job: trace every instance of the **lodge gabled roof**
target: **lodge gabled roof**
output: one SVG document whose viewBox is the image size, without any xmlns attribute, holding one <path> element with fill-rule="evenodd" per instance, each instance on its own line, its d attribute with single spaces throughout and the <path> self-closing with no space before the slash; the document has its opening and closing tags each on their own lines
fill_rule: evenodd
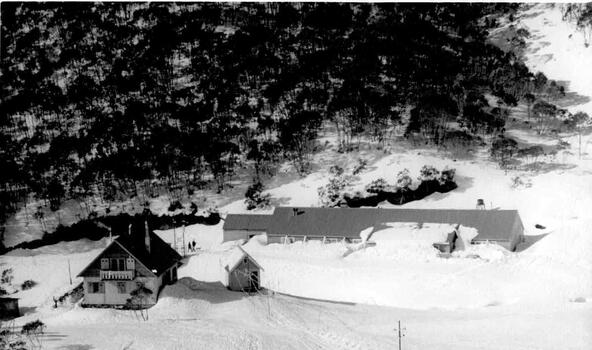
<svg viewBox="0 0 592 350">
<path fill-rule="evenodd" d="M 157 276 L 161 275 L 165 271 L 176 263 L 183 259 L 170 245 L 165 242 L 153 232 L 150 232 L 150 252 L 146 249 L 145 242 L 145 236 L 138 230 L 129 235 L 121 235 L 115 238 L 112 243 L 107 246 L 92 262 L 79 273 L 78 276 L 84 276 L 86 272 L 97 260 L 101 258 L 110 247 L 115 244 L 119 245 L 140 263 L 146 267 L 150 272 Z"/>
<path fill-rule="evenodd" d="M 131 237 L 128 235 L 121 235 L 115 240 L 126 249 L 132 255 L 144 265 L 152 271 L 158 271 L 154 274 L 159 275 L 176 263 L 180 261 L 182 258 L 170 245 L 165 242 L 153 232 L 150 232 L 150 254 L 146 249 L 145 244 L 144 235 L 136 234 Z"/>
<path fill-rule="evenodd" d="M 469 210 L 447 209 L 414 209 L 350 208 L 277 207 L 272 215 L 267 232 L 268 236 L 300 235 L 317 236 L 333 236 L 351 238 L 360 238 L 360 231 L 373 226 L 373 232 L 388 228 L 387 223 L 400 222 L 421 223 L 439 223 L 460 224 L 464 226 L 476 228 L 479 234 L 473 240 L 508 241 L 517 229 L 522 233 L 523 227 L 518 212 L 514 210 Z"/>
</svg>

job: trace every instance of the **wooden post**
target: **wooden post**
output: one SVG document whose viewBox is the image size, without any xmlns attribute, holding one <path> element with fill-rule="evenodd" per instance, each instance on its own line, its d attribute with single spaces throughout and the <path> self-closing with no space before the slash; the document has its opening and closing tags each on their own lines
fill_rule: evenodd
<svg viewBox="0 0 592 350">
<path fill-rule="evenodd" d="M 398 335 L 398 349 L 401 350 L 402 348 L 402 337 L 404 337 L 405 336 L 404 331 L 405 330 L 401 328 L 401 322 L 399 319 L 398 324 L 398 328 L 394 329 L 397 331 Z"/>
<path fill-rule="evenodd" d="M 185 239 L 185 223 L 183 223 L 183 232 L 182 230 L 183 236 L 183 255 L 185 258 L 186 254 Z"/>
<path fill-rule="evenodd" d="M 581 130 L 579 133 L 579 137 L 578 142 L 579 140 L 579 146 L 578 151 L 579 159 L 581 159 Z"/>
<path fill-rule="evenodd" d="M 398 340 L 399 350 L 401 350 L 402 346 L 401 341 L 401 323 L 399 319 L 398 324 Z"/>
<path fill-rule="evenodd" d="M 176 237 L 176 231 L 175 224 L 174 222 L 173 229 L 173 233 L 174 237 L 173 242 L 173 249 L 175 249 L 175 251 L 179 251 L 177 250 Z"/>
<path fill-rule="evenodd" d="M 67 263 L 68 261 L 68 267 L 69 281 L 70 285 L 72 285 L 72 281 L 71 272 L 70 260 L 68 258 Z"/>
</svg>

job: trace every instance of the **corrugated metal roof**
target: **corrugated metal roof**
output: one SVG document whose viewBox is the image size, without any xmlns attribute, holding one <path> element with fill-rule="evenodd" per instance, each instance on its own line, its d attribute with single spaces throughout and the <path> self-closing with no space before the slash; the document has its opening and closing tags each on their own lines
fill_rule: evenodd
<svg viewBox="0 0 592 350">
<path fill-rule="evenodd" d="M 269 225 L 272 215 L 258 214 L 228 214 L 226 218 L 223 226 L 223 230 L 235 230 L 258 231 L 266 231 Z"/>
<path fill-rule="evenodd" d="M 460 224 L 464 226 L 476 228 L 479 232 L 475 240 L 508 240 L 516 233 L 521 234 L 523 229 L 518 212 L 514 210 L 465 210 L 443 209 L 390 209 L 368 208 L 321 208 L 299 207 L 295 216 L 293 207 L 276 207 L 266 234 L 273 236 L 296 235 L 319 236 L 335 236 L 353 238 L 359 238 L 360 231 L 372 226 L 374 232 L 386 228 L 386 223 L 395 222 L 437 223 Z M 513 225 L 518 221 L 520 225 Z"/>
</svg>

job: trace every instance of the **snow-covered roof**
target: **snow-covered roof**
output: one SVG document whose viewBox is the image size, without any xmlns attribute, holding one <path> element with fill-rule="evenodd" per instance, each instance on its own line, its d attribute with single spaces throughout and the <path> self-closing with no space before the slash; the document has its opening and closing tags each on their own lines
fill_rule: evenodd
<svg viewBox="0 0 592 350">
<path fill-rule="evenodd" d="M 221 259 L 222 266 L 229 272 L 232 272 L 240 263 L 245 257 L 247 258 L 254 264 L 259 268 L 262 269 L 260 265 L 244 250 L 239 246 L 234 248 L 226 252 L 226 253 Z"/>
<path fill-rule="evenodd" d="M 374 232 L 390 227 L 386 223 L 398 222 L 459 224 L 468 227 L 476 228 L 479 233 L 474 240 L 507 241 L 516 234 L 522 234 L 523 228 L 518 212 L 514 210 L 467 210 L 445 209 L 393 209 L 371 208 L 350 208 L 276 207 L 267 232 L 268 236 L 300 235 L 315 236 L 335 236 L 351 238 L 360 238 L 360 231 L 372 226 Z"/>
</svg>

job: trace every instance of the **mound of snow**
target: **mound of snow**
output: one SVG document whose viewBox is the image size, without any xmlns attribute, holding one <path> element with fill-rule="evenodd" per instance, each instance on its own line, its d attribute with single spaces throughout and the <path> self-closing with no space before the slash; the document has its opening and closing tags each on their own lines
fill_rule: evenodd
<svg viewBox="0 0 592 350">
<path fill-rule="evenodd" d="M 469 258 L 482 259 L 486 261 L 497 261 L 502 260 L 513 254 L 506 249 L 494 243 L 487 242 L 482 244 L 472 245 L 467 245 L 465 249 L 461 249 L 457 250 L 452 253 L 452 257 L 463 258 Z"/>
<path fill-rule="evenodd" d="M 437 242 L 445 242 L 449 232 L 453 232 L 456 226 L 448 224 L 438 224 L 428 223 L 421 225 L 414 223 L 387 223 L 388 228 L 377 231 L 372 236 L 371 241 L 376 243 L 376 246 L 367 249 L 368 253 L 377 256 L 390 259 L 411 259 L 428 260 L 437 257 L 437 251 L 432 245 Z"/>
<path fill-rule="evenodd" d="M 210 249 L 216 247 L 222 243 L 223 237 L 223 221 L 222 221 L 216 225 L 209 225 L 197 224 L 166 230 L 156 230 L 154 231 L 159 237 L 172 246 L 177 248 L 177 251 L 181 251 L 184 245 L 186 248 L 189 243 L 195 241 L 196 243 L 196 247 L 202 249 Z"/>
<path fill-rule="evenodd" d="M 547 259 L 547 260 L 576 267 L 580 267 L 591 271 L 590 278 L 592 280 L 592 219 L 570 220 L 537 242 L 523 253 L 526 257 Z"/>
<path fill-rule="evenodd" d="M 458 238 L 456 242 L 456 250 L 463 250 L 467 249 L 471 247 L 471 242 L 478 234 L 477 229 L 460 225 L 457 231 Z"/>
</svg>

